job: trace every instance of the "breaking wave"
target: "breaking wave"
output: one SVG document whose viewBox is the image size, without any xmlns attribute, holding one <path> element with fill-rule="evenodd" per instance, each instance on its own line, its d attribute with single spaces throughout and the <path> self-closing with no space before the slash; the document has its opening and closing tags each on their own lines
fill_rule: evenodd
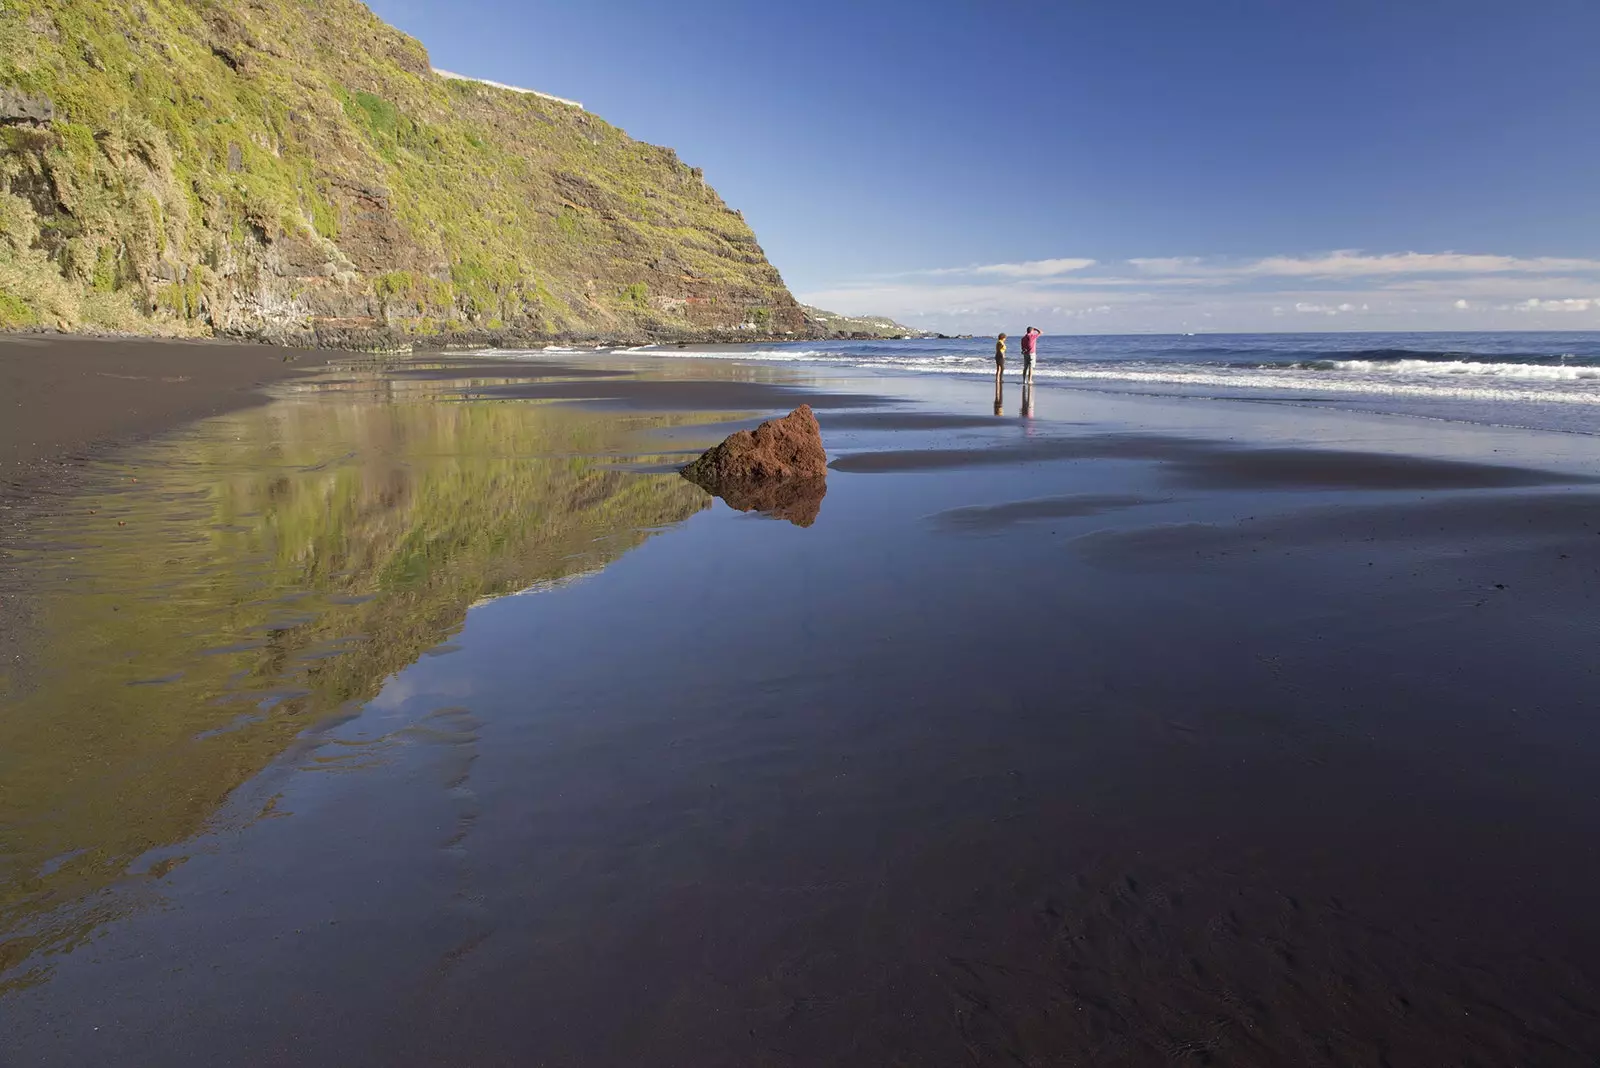
<svg viewBox="0 0 1600 1068">
<path fill-rule="evenodd" d="M 1042 384 L 1093 390 L 1234 399 L 1259 399 L 1600 434 L 1600 336 L 1574 333 L 1522 334 L 1253 335 L 1054 337 L 1044 341 L 1036 374 Z M 617 356 L 817 365 L 831 372 L 847 367 L 866 373 L 972 377 L 993 375 L 993 339 L 973 338 L 697 346 L 651 345 L 615 350 Z M 1016 377 L 1021 361 L 1013 349 L 1007 377 Z"/>
<path fill-rule="evenodd" d="M 1463 360 L 1434 360 L 1410 358 L 1390 361 L 1355 359 L 1328 362 L 1331 370 L 1375 374 L 1406 375 L 1432 377 L 1465 376 L 1494 377 L 1546 381 L 1565 381 L 1600 380 L 1600 365 L 1547 362 L 1510 363 Z"/>
</svg>

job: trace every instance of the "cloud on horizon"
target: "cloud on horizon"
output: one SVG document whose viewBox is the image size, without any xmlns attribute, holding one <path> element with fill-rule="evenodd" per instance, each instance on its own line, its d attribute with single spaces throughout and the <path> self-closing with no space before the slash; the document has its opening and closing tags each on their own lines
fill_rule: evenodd
<svg viewBox="0 0 1600 1068">
<path fill-rule="evenodd" d="M 1529 311 L 1585 312 L 1600 306 L 1600 298 L 1572 298 L 1553 300 L 1542 300 L 1535 297 L 1514 306 L 1517 311 Z"/>
<path fill-rule="evenodd" d="M 1300 257 L 1273 256 L 1233 266 L 1196 257 L 1134 258 L 1127 262 L 1144 274 L 1228 277 L 1297 277 L 1352 278 L 1414 274 L 1450 274 L 1553 273 L 1569 271 L 1600 271 L 1600 260 L 1545 257 L 1528 258 L 1482 254 L 1405 252 L 1371 255 L 1358 250 L 1337 250 L 1326 254 Z"/>
<path fill-rule="evenodd" d="M 1010 263 L 1001 263 L 971 266 L 959 268 L 941 268 L 917 273 L 931 275 L 995 275 L 1019 278 L 1053 277 L 1090 268 L 1097 264 L 1097 260 L 1082 258 L 1058 258 Z"/>
<path fill-rule="evenodd" d="M 907 322 L 949 332 L 990 332 L 1018 318 L 1033 318 L 1065 332 L 1218 331 L 1281 330 L 1304 316 L 1323 320 L 1315 329 L 1389 330 L 1600 329 L 1600 260 L 1454 252 L 1368 253 L 1359 249 L 1238 260 L 1194 256 L 1137 258 L 1105 264 L 1088 257 L 1065 257 L 932 270 L 851 282 L 804 294 L 805 302 L 852 314 L 885 314 Z"/>
<path fill-rule="evenodd" d="M 1069 258 L 1059 258 L 1013 263 L 1006 263 L 986 265 L 975 268 L 974 274 L 990 274 L 1014 277 L 1052 277 L 1082 270 L 1095 266 L 1097 261 L 1093 259 Z"/>
</svg>

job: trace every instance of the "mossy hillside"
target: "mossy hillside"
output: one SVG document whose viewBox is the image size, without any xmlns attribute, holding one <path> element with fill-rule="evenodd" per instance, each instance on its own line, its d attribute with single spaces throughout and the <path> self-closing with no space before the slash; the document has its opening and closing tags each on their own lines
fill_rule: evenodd
<svg viewBox="0 0 1600 1068">
<path fill-rule="evenodd" d="M 450 334 L 677 336 L 804 331 L 800 312 L 743 219 L 669 150 L 643 144 L 590 114 L 555 101 L 433 75 L 425 49 L 352 0 L 8 0 L 0 9 L 0 86 L 53 101 L 56 117 L 44 127 L 8 125 L 0 161 L 0 324 L 241 333 L 287 340 Z"/>
</svg>

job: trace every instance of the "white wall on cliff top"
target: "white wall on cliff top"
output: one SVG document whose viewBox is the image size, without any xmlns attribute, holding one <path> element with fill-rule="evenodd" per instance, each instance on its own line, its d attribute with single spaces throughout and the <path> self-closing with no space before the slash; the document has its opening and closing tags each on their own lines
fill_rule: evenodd
<svg viewBox="0 0 1600 1068">
<path fill-rule="evenodd" d="M 450 80 L 473 82 L 516 93 L 535 96 L 582 110 L 583 106 L 581 103 L 543 92 L 504 84 L 490 80 L 471 77 L 433 67 L 433 73 L 438 76 Z"/>
</svg>

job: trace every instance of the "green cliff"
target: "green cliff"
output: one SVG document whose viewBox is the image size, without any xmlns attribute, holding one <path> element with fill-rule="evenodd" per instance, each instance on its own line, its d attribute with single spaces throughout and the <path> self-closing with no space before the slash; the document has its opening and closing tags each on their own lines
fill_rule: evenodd
<svg viewBox="0 0 1600 1068">
<path fill-rule="evenodd" d="M 543 96 L 436 74 L 422 45 L 385 24 L 356 0 L 3 0 L 0 19 L 0 326 L 238 335 L 299 344 L 388 345 L 421 342 L 600 338 L 749 337 L 806 333 L 803 315 L 743 219 L 670 150 L 640 143 L 579 107 Z"/>
</svg>

